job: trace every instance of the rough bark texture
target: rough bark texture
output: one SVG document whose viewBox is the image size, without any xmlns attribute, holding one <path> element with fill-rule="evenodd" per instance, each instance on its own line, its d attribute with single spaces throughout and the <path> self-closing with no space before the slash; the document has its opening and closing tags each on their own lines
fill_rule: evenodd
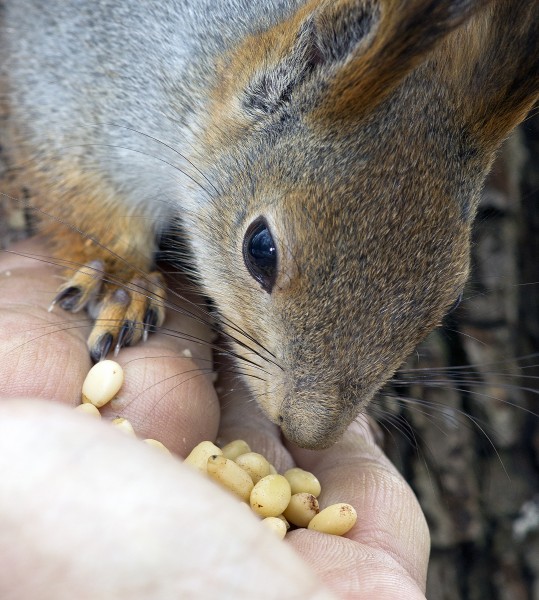
<svg viewBox="0 0 539 600">
<path fill-rule="evenodd" d="M 531 120 L 505 147 L 487 184 L 476 224 L 473 253 L 473 274 L 461 306 L 447 318 L 447 326 L 432 334 L 374 407 L 385 433 L 387 452 L 401 469 L 418 495 L 431 527 L 432 551 L 427 597 L 431 600 L 539 600 L 539 418 L 533 411 L 539 412 L 539 355 L 539 325 L 539 117 Z M 27 235 L 27 216 L 21 204 L 0 196 L 0 247 Z M 28 193 L 23 189 L 14 191 L 0 157 L 0 190 L 23 198 Z M 0 129 L 3 116 L 0 102 Z"/>
</svg>

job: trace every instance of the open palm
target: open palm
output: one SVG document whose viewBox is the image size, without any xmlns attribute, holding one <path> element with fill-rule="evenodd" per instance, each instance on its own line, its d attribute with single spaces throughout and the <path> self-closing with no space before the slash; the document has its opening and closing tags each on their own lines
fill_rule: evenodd
<svg viewBox="0 0 539 600">
<path fill-rule="evenodd" d="M 358 513 L 358 524 L 343 538 L 297 529 L 282 542 L 259 525 L 256 518 L 233 497 L 171 457 L 162 454 L 100 422 L 62 407 L 79 404 L 81 384 L 90 366 L 85 340 L 89 327 L 84 315 L 67 314 L 58 309 L 50 313 L 46 310 L 58 284 L 55 269 L 46 262 L 47 250 L 34 239 L 0 255 L 0 440 L 0 596 L 7 599 L 120 598 L 294 598 L 423 599 L 430 540 L 423 516 L 409 487 L 374 442 L 366 418 L 354 423 L 335 447 L 319 452 L 302 450 L 282 442 L 279 431 L 262 416 L 231 369 L 220 378 L 222 409 L 212 382 L 210 346 L 163 333 L 152 335 L 146 343 L 122 350 L 117 360 L 124 366 L 127 380 L 117 399 L 102 410 L 103 416 L 124 416 L 131 421 L 139 437 L 157 439 L 181 457 L 202 439 L 246 439 L 253 449 L 268 456 L 280 471 L 295 464 L 316 473 L 322 485 L 321 506 L 340 501 L 352 503 Z M 171 332 L 186 331 L 190 337 L 209 342 L 212 333 L 204 326 L 172 312 L 164 326 Z"/>
</svg>

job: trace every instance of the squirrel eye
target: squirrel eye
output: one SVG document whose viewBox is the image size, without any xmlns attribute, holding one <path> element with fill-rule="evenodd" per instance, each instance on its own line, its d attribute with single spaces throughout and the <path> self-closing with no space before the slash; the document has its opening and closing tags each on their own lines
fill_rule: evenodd
<svg viewBox="0 0 539 600">
<path fill-rule="evenodd" d="M 276 278 L 277 268 L 277 250 L 266 220 L 260 217 L 250 224 L 246 232 L 243 243 L 243 256 L 246 267 L 255 280 L 258 281 L 266 292 L 271 293 Z"/>
</svg>

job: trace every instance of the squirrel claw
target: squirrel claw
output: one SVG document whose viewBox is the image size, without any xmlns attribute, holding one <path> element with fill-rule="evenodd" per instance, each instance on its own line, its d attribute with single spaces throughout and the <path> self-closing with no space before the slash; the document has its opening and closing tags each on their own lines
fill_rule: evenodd
<svg viewBox="0 0 539 600">
<path fill-rule="evenodd" d="M 82 291 L 79 287 L 71 285 L 65 288 L 61 288 L 49 306 L 48 312 L 51 312 L 56 304 L 65 310 L 71 312 L 75 312 L 78 310 L 80 302 L 82 298 Z"/>
<path fill-rule="evenodd" d="M 67 311 L 75 313 L 86 307 L 99 292 L 102 285 L 102 279 L 104 275 L 104 267 L 102 261 L 96 260 L 89 262 L 76 271 L 66 283 L 60 287 L 48 310 L 51 312 L 56 304 Z"/>
<path fill-rule="evenodd" d="M 153 308 L 149 308 L 146 312 L 144 318 L 143 335 L 143 339 L 144 343 L 147 340 L 149 333 L 154 333 L 157 329 L 157 327 L 161 325 L 164 319 L 160 316 L 159 311 Z"/>
<path fill-rule="evenodd" d="M 157 272 L 144 274 L 139 269 L 126 277 L 124 271 L 121 277 L 113 270 L 105 269 L 104 260 L 91 260 L 74 273 L 70 272 L 68 280 L 59 289 L 49 308 L 49 313 L 58 304 L 62 309 L 73 312 L 86 308 L 94 321 L 93 327 L 87 342 L 92 360 L 96 362 L 103 360 L 113 347 L 115 357 L 123 347 L 135 344 L 141 340 L 146 341 L 148 334 L 155 331 L 163 323 L 165 315 L 165 283 L 161 274 Z"/>
<path fill-rule="evenodd" d="M 119 332 L 114 352 L 114 355 L 117 356 L 121 348 L 125 346 L 129 346 L 133 340 L 135 331 L 137 324 L 130 320 L 126 320 L 122 325 Z"/>
<path fill-rule="evenodd" d="M 104 333 L 98 340 L 90 349 L 90 355 L 93 362 L 99 362 L 105 358 L 109 352 L 112 346 L 113 341 L 113 337 L 111 333 Z"/>
<path fill-rule="evenodd" d="M 160 273 L 150 273 L 144 278 L 138 275 L 121 286 L 109 283 L 104 284 L 98 300 L 95 305 L 95 323 L 88 339 L 88 344 L 92 358 L 100 361 L 107 352 L 114 346 L 114 353 L 116 357 L 122 348 L 138 343 L 141 339 L 145 342 L 149 333 L 154 331 L 164 322 L 164 282 Z"/>
</svg>

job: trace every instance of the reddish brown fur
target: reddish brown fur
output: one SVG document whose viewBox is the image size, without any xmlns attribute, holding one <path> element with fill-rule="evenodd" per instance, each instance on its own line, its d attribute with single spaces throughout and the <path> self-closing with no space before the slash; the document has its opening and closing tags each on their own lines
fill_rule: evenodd
<svg viewBox="0 0 539 600">
<path fill-rule="evenodd" d="M 241 37 L 231 49 L 208 66 L 212 88 L 203 90 L 211 98 L 197 124 L 201 132 L 192 157 L 208 183 L 216 181 L 216 196 L 184 206 L 180 191 L 176 209 L 184 219 L 202 285 L 223 317 L 222 327 L 234 338 L 233 349 L 243 359 L 242 370 L 255 377 L 246 378 L 262 407 L 291 440 L 310 448 L 330 445 L 431 328 L 437 325 L 461 290 L 467 275 L 471 224 L 482 181 L 502 140 L 523 118 L 539 94 L 539 3 L 520 0 L 310 0 L 293 15 L 264 32 Z M 44 158 L 44 147 L 30 169 L 41 192 L 36 206 L 61 219 L 62 226 L 46 218 L 42 228 L 54 241 L 58 256 L 78 264 L 100 257 L 112 277 L 126 280 L 151 268 L 156 225 L 127 212 L 125 199 L 112 192 L 106 178 L 79 168 L 78 164 Z M 260 215 L 268 219 L 279 249 L 279 272 L 271 294 L 261 289 L 242 263 L 242 246 L 247 226 Z M 103 140 L 90 128 L 81 130 L 89 154 Z M 18 135 L 24 158 L 37 156 L 24 135 Z M 286 80 L 289 67 L 296 80 L 279 89 L 279 78 Z M 100 241 L 97 246 L 65 223 Z M 166 97 L 172 108 L 178 99 Z"/>
</svg>

